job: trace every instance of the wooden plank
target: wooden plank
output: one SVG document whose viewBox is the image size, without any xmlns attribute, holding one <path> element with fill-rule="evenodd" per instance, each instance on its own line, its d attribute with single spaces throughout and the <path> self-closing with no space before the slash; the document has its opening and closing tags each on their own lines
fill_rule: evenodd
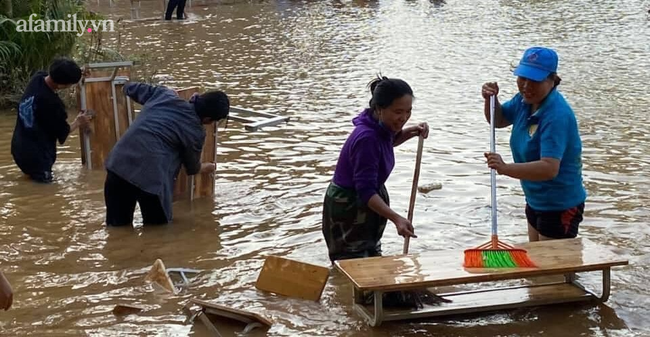
<svg viewBox="0 0 650 337">
<path fill-rule="evenodd" d="M 607 267 L 627 265 L 628 261 L 619 257 L 604 246 L 596 244 L 584 238 L 542 241 L 522 244 L 518 246 L 527 250 L 530 257 L 540 268 L 467 269 L 463 268 L 464 250 L 456 250 L 438 251 L 421 254 L 378 257 L 337 261 L 334 265 L 361 290 L 382 290 L 386 291 L 405 290 L 420 287 L 432 287 L 467 283 L 482 282 L 575 272 L 600 270 Z"/>
<path fill-rule="evenodd" d="M 186 173 L 184 168 L 181 169 L 176 179 L 174 188 L 173 201 L 184 200 L 190 200 L 191 193 L 190 189 L 192 185 L 192 179 Z M 199 91 L 198 87 L 189 87 L 175 90 L 179 97 L 183 98 L 185 100 L 189 100 L 194 93 Z"/>
<path fill-rule="evenodd" d="M 173 198 L 172 199 L 174 202 L 180 200 L 190 200 L 190 190 L 189 186 L 191 186 L 191 181 L 185 172 L 184 168 L 181 168 L 175 182 L 173 194 Z"/>
<path fill-rule="evenodd" d="M 115 134 L 115 128 L 111 87 L 111 82 L 86 83 L 86 103 L 87 109 L 95 111 L 95 115 L 91 121 L 90 126 L 91 132 L 89 136 L 90 141 L 91 153 L 90 159 L 94 170 L 102 170 L 104 167 L 104 162 L 110 151 L 117 141 Z M 82 130 L 79 130 L 80 134 L 80 139 L 83 144 L 83 139 Z"/>
<path fill-rule="evenodd" d="M 194 199 L 213 196 L 215 184 L 214 173 L 202 173 L 194 176 L 194 191 L 193 195 Z M 217 123 L 212 123 L 208 125 L 204 125 L 206 133 L 206 138 L 201 157 L 201 161 L 205 163 L 209 162 L 216 163 L 216 143 Z"/>
<path fill-rule="evenodd" d="M 114 307 L 112 313 L 117 316 L 122 316 L 139 313 L 143 311 L 145 307 L 135 305 L 127 304 L 119 304 Z"/>
<path fill-rule="evenodd" d="M 204 325 L 205 325 L 209 332 L 211 332 L 214 337 L 222 337 L 222 336 L 219 331 L 210 320 L 203 312 L 200 312 L 198 317 Z"/>
<path fill-rule="evenodd" d="M 237 320 L 243 322 L 243 323 L 258 322 L 268 327 L 270 327 L 273 323 L 272 321 L 265 317 L 259 314 L 252 312 L 234 308 L 229 307 L 206 301 L 198 299 L 191 299 L 190 301 L 195 304 L 199 305 L 205 309 L 213 309 L 208 313 L 212 314 Z"/>
<path fill-rule="evenodd" d="M 115 87 L 115 96 L 117 103 L 117 114 L 119 126 L 119 133 L 116 133 L 117 125 L 116 127 L 112 86 L 112 82 L 108 81 L 101 82 L 85 82 L 86 110 L 93 110 L 95 114 L 90 124 L 91 132 L 89 136 L 89 141 L 91 150 L 91 154 L 90 158 L 93 170 L 103 170 L 105 160 L 117 141 L 119 136 L 123 135 L 129 125 L 128 120 L 128 115 L 127 100 L 125 94 L 122 92 L 123 84 L 117 84 Z M 109 76 L 113 70 L 105 69 L 91 70 L 91 74 L 86 78 L 90 80 L 94 78 Z M 79 130 L 81 146 L 81 150 L 82 163 L 86 164 L 84 138 L 82 134 L 82 130 Z M 119 68 L 116 75 L 130 77 L 130 68 Z M 81 103 L 81 90 L 77 90 L 77 101 Z M 134 103 L 129 101 L 131 105 Z"/>
<path fill-rule="evenodd" d="M 145 281 L 156 283 L 162 288 L 167 291 L 171 293 L 176 293 L 176 289 L 174 285 L 165 268 L 164 264 L 161 259 L 157 259 L 152 266 L 152 267 L 145 277 Z"/>
<path fill-rule="evenodd" d="M 326 283 L 329 276 L 329 268 L 318 266 L 275 256 L 268 256 L 258 277 L 256 284 L 256 288 L 281 295 L 316 301 L 319 300 Z"/>
<path fill-rule="evenodd" d="M 118 133 L 120 138 L 122 137 L 130 125 L 131 121 L 130 123 L 128 116 L 127 99 L 126 95 L 124 94 L 122 90 L 124 86 L 123 84 L 116 84 L 115 87 L 117 105 L 118 117 L 119 128 Z M 132 106 L 133 102 L 129 99 L 128 101 Z M 133 105 L 130 110 L 133 111 Z"/>
<path fill-rule="evenodd" d="M 421 309 L 416 310 L 408 309 L 384 308 L 384 321 L 393 320 L 452 315 L 479 312 L 493 311 L 551 304 L 577 302 L 594 300 L 593 295 L 569 283 L 557 283 L 533 286 L 524 286 L 507 288 L 491 289 L 480 291 L 461 292 L 441 295 L 453 302 L 444 302 L 437 305 L 426 305 Z M 369 313 L 373 311 L 371 306 L 364 306 Z"/>
<path fill-rule="evenodd" d="M 113 68 L 108 69 L 104 68 L 102 69 L 90 69 L 90 75 L 86 78 L 100 78 L 107 77 L 111 76 L 113 72 Z M 116 76 L 124 76 L 130 78 L 131 73 L 130 68 L 126 67 L 122 67 L 117 69 Z"/>
</svg>

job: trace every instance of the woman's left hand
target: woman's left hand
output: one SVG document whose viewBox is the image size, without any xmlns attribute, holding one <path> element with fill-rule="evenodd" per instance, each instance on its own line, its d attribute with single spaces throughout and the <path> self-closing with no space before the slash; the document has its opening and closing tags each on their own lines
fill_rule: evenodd
<svg viewBox="0 0 650 337">
<path fill-rule="evenodd" d="M 429 127 L 427 123 L 425 122 L 419 124 L 418 125 L 413 127 L 414 129 L 414 136 L 420 136 L 420 135 L 425 139 L 427 139 L 429 134 Z"/>
<path fill-rule="evenodd" d="M 486 157 L 487 161 L 488 167 L 496 170 L 498 174 L 502 174 L 505 169 L 507 165 L 502 159 L 502 157 L 497 153 L 493 153 L 487 152 L 483 154 Z"/>
</svg>

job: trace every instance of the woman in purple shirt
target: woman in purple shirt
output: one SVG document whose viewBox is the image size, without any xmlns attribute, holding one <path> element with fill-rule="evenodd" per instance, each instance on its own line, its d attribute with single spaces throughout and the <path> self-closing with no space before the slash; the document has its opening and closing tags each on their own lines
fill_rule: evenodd
<svg viewBox="0 0 650 337">
<path fill-rule="evenodd" d="M 324 201 L 322 229 L 328 248 L 331 262 L 341 259 L 359 258 L 382 255 L 380 241 L 388 218 L 395 224 L 398 234 L 405 237 L 415 237 L 413 227 L 407 219 L 393 211 L 389 206 L 389 196 L 384 185 L 395 164 L 393 148 L 413 137 L 419 136 L 428 137 L 429 126 L 425 123 L 402 129 L 411 116 L 413 92 L 410 86 L 403 80 L 378 76 L 369 85 L 372 96 L 368 107 L 352 120 L 355 128 L 346 141 L 341 151 L 332 181 L 327 190 Z"/>
</svg>

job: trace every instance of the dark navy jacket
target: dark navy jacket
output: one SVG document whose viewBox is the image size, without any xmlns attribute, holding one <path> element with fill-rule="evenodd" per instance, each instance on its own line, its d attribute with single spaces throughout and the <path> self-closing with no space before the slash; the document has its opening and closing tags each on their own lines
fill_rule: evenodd
<svg viewBox="0 0 650 337">
<path fill-rule="evenodd" d="M 45 83 L 46 72 L 38 72 L 31 79 L 23 95 L 19 104 L 16 124 L 12 139 L 11 152 L 15 162 L 24 173 L 30 175 L 36 175 L 51 171 L 56 158 L 56 141 L 63 145 L 70 132 L 70 127 L 67 121 L 67 115 L 64 104 L 57 94 Z"/>
<path fill-rule="evenodd" d="M 123 89 L 128 96 L 143 106 L 139 115 L 110 152 L 105 164 L 106 169 L 147 193 L 158 195 L 169 222 L 172 218 L 172 199 L 175 179 L 179 172 L 181 165 L 185 166 L 188 175 L 198 174 L 201 166 L 201 154 L 206 134 L 204 127 L 192 104 L 179 97 L 173 90 L 163 86 L 153 86 L 142 83 L 127 83 Z"/>
</svg>

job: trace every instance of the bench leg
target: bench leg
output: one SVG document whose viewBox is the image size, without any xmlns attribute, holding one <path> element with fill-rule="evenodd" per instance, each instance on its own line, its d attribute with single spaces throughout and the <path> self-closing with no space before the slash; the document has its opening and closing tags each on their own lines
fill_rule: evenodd
<svg viewBox="0 0 650 337">
<path fill-rule="evenodd" d="M 211 332 L 212 336 L 218 337 L 222 337 L 222 336 L 218 330 L 206 315 L 204 312 L 200 312 L 198 316 L 198 317 L 204 325 L 205 325 L 209 332 Z"/>
<path fill-rule="evenodd" d="M 374 291 L 374 320 L 370 322 L 373 327 L 379 326 L 382 323 L 384 314 L 383 311 L 383 292 L 378 291 Z"/>
<path fill-rule="evenodd" d="M 257 322 L 250 322 L 252 323 L 248 323 L 245 328 L 242 332 L 242 334 L 247 334 L 253 330 L 255 328 L 262 328 L 263 326 L 261 323 Z"/>
<path fill-rule="evenodd" d="M 602 270 L 603 274 L 602 281 L 602 291 L 601 296 L 597 299 L 601 302 L 606 302 L 608 299 L 610 295 L 611 281 L 611 273 L 610 268 L 606 268 Z"/>
<path fill-rule="evenodd" d="M 364 304 L 363 291 L 359 291 L 356 287 L 353 287 L 353 290 L 354 304 L 358 304 L 362 305 Z"/>
<path fill-rule="evenodd" d="M 590 293 L 594 298 L 598 302 L 602 303 L 606 302 L 609 298 L 611 289 L 611 268 L 606 268 L 602 270 L 602 290 L 600 296 L 596 295 L 593 291 L 588 290 L 575 280 L 575 273 L 569 274 L 565 274 L 566 282 L 570 283 L 586 292 Z M 572 277 L 567 276 L 572 274 Z"/>
<path fill-rule="evenodd" d="M 564 274 L 566 284 L 567 283 L 575 283 L 576 281 L 576 274 L 574 273 L 566 273 L 568 274 Z"/>
<path fill-rule="evenodd" d="M 366 309 L 365 304 L 363 291 L 358 290 L 357 288 L 353 288 L 354 303 L 354 307 L 355 311 L 363 317 L 368 323 L 370 325 L 374 327 L 381 325 L 383 318 L 384 314 L 383 309 L 383 292 L 375 291 L 373 295 L 374 297 L 374 313 L 372 313 Z"/>
</svg>

